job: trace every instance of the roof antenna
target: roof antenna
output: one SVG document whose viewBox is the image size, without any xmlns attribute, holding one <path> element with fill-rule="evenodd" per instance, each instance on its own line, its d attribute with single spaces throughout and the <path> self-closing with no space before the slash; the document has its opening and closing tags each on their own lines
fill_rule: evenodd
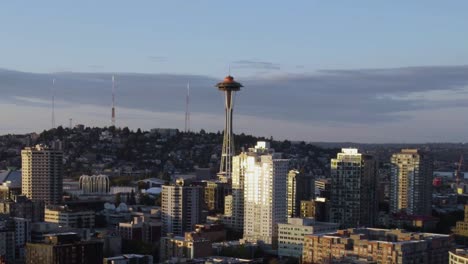
<svg viewBox="0 0 468 264">
<path fill-rule="evenodd" d="M 229 64 L 228 69 L 228 75 L 231 76 L 231 64 Z"/>
</svg>

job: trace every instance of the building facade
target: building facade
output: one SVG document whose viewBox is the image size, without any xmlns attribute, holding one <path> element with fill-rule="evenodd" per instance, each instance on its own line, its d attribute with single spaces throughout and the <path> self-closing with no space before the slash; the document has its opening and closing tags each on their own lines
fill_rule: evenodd
<svg viewBox="0 0 468 264">
<path fill-rule="evenodd" d="M 33 222 L 39 222 L 44 220 L 44 205 L 43 201 L 33 201 L 22 195 L 13 196 L 13 200 L 8 200 L 0 201 L 0 213 L 7 214 L 13 217 L 24 218 L 29 219 Z"/>
<path fill-rule="evenodd" d="M 229 226 L 233 229 L 238 232 L 243 232 L 244 226 L 244 189 L 246 162 L 248 154 L 244 152 L 238 155 L 233 157 L 232 162 L 233 169 L 232 174 L 232 192 L 231 197 L 228 198 L 228 203 L 231 199 L 231 204 L 225 206 L 225 214 L 230 220 Z"/>
<path fill-rule="evenodd" d="M 331 160 L 331 209 L 330 216 L 331 222 L 339 223 L 344 227 L 373 226 L 377 218 L 378 207 L 376 190 L 377 172 L 377 161 L 371 156 L 358 153 L 358 149 L 348 148 L 344 148 L 341 153 L 337 153 L 337 158 Z"/>
<path fill-rule="evenodd" d="M 42 145 L 37 145 L 34 147 L 28 147 L 21 151 L 22 161 L 22 193 L 30 199 L 34 201 L 43 201 L 46 205 L 53 204 L 58 204 L 62 201 L 63 181 L 63 151 L 52 149 Z"/>
<path fill-rule="evenodd" d="M 402 149 L 401 152 L 393 154 L 391 158 L 392 167 L 390 189 L 390 209 L 392 213 L 397 213 L 402 211 L 410 215 L 431 215 L 432 184 L 433 174 L 433 168 L 432 159 L 429 154 L 416 149 Z"/>
<path fill-rule="evenodd" d="M 196 238 L 192 237 L 190 232 L 187 232 L 184 237 L 180 236 L 173 236 L 172 234 L 166 237 L 161 238 L 160 249 L 160 263 L 167 260 L 174 258 L 180 258 L 191 259 L 212 256 L 212 243 L 210 240 L 202 238 Z"/>
<path fill-rule="evenodd" d="M 149 243 L 153 243 L 159 241 L 161 237 L 161 230 L 162 226 L 160 222 L 144 221 L 144 217 L 134 217 L 132 221 L 128 223 L 119 223 L 117 229 L 118 234 L 124 239 L 128 240 L 143 241 Z"/>
<path fill-rule="evenodd" d="M 184 234 L 185 232 L 192 231 L 195 225 L 203 222 L 202 215 L 203 192 L 203 188 L 199 186 L 190 186 L 183 180 L 177 180 L 175 185 L 164 185 L 162 188 L 162 199 L 161 206 L 162 234 L 164 236 L 168 233 L 172 233 L 179 236 Z"/>
<path fill-rule="evenodd" d="M 153 264 L 153 256 L 149 255 L 130 254 L 126 254 L 124 255 L 112 257 L 104 258 L 103 263 L 104 264 Z"/>
<path fill-rule="evenodd" d="M 258 142 L 254 149 L 250 149 L 246 159 L 244 193 L 244 229 L 243 236 L 245 240 L 258 243 L 265 248 L 276 248 L 278 236 L 278 223 L 285 223 L 287 219 L 287 180 L 289 160 L 281 158 L 281 153 L 275 153 L 273 149 L 270 150 L 268 142 Z"/>
<path fill-rule="evenodd" d="M 311 199 L 313 196 L 313 187 L 314 181 L 313 177 L 309 175 L 305 175 L 296 170 L 291 170 L 288 172 L 287 185 L 287 218 L 300 216 L 300 206 L 301 200 Z"/>
<path fill-rule="evenodd" d="M 102 242 L 96 241 L 81 241 L 79 237 L 76 233 L 61 233 L 59 234 L 48 234 L 43 243 L 28 243 L 26 247 L 26 264 L 61 264 L 65 263 L 70 264 L 99 264 L 103 263 L 103 249 Z"/>
<path fill-rule="evenodd" d="M 65 206 L 47 206 L 45 210 L 45 216 L 44 218 L 45 222 L 54 223 L 64 226 L 76 228 L 95 228 L 95 212 L 91 210 L 72 210 Z"/>
<path fill-rule="evenodd" d="M 333 232 L 337 230 L 340 224 L 325 222 L 319 222 L 312 218 L 289 218 L 287 223 L 282 224 L 278 224 L 278 255 L 281 257 L 288 257 L 301 258 L 303 250 L 303 244 L 305 235 L 309 235 L 317 233 L 326 232 Z"/>
<path fill-rule="evenodd" d="M 333 233 L 309 235 L 305 236 L 302 260 L 304 264 L 321 263 L 337 263 L 348 258 L 363 259 L 377 263 L 388 264 L 420 263 L 433 264 L 443 264 L 448 262 L 449 256 L 449 251 L 453 246 L 451 235 L 446 235 L 426 233 L 417 233 L 409 232 L 399 229 L 392 230 L 388 229 L 357 228 L 355 229 L 340 230 Z"/>
<path fill-rule="evenodd" d="M 449 253 L 449 264 L 464 264 L 468 263 L 468 250 L 466 249 L 458 249 L 454 250 L 451 250 Z"/>
</svg>

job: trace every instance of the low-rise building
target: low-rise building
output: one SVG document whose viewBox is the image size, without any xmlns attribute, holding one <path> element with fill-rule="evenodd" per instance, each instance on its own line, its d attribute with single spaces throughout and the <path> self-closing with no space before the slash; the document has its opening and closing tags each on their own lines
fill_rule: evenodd
<svg viewBox="0 0 468 264">
<path fill-rule="evenodd" d="M 405 263 L 416 263 L 439 264 L 447 263 L 449 258 L 448 253 L 453 246 L 453 242 L 450 235 L 408 232 L 403 230 L 397 229 L 354 228 L 356 229 L 337 230 L 337 232 L 322 234 L 306 235 L 304 241 L 304 245 L 302 259 L 303 263 L 328 263 L 339 262 L 346 258 L 365 259 L 368 261 L 375 261 L 382 264 Z"/>
<path fill-rule="evenodd" d="M 98 241 L 81 241 L 79 237 L 76 233 L 62 233 L 58 234 L 49 234 L 42 243 L 27 243 L 26 250 L 26 264 L 60 264 L 64 263 L 71 264 L 101 264 L 103 260 L 102 243 Z"/>
<path fill-rule="evenodd" d="M 278 255 L 282 257 L 289 257 L 300 258 L 302 255 L 304 239 L 305 235 L 309 235 L 317 233 L 330 232 L 336 231 L 340 225 L 336 223 L 323 222 L 319 222 L 312 218 L 289 218 L 287 224 L 278 224 L 278 236 L 279 238 Z"/>
<path fill-rule="evenodd" d="M 29 219 L 33 222 L 39 222 L 44 220 L 44 201 L 33 201 L 22 195 L 18 195 L 13 197 L 13 199 L 9 199 L 0 201 L 0 213 L 9 215 L 12 217 L 24 218 Z"/>
<path fill-rule="evenodd" d="M 91 210 L 72 210 L 65 206 L 48 206 L 45 210 L 45 222 L 56 223 L 60 225 L 65 226 L 79 228 L 94 228 L 95 224 L 95 212 Z"/>
<path fill-rule="evenodd" d="M 125 255 L 113 257 L 105 258 L 104 257 L 103 264 L 153 264 L 153 256 L 149 255 L 128 254 L 125 254 Z"/>
<path fill-rule="evenodd" d="M 195 238 L 202 238 L 210 240 L 212 242 L 218 242 L 225 241 L 226 239 L 226 229 L 225 229 L 223 224 L 220 224 L 215 223 L 211 224 L 199 224 L 195 225 L 195 230 L 191 232 L 190 232 L 192 237 Z"/>
<path fill-rule="evenodd" d="M 212 255 L 212 243 L 210 240 L 203 238 L 195 238 L 191 236 L 191 233 L 185 233 L 185 237 L 169 235 L 169 236 L 161 238 L 160 249 L 160 263 L 173 258 L 182 258 L 191 259 L 205 257 Z"/>
<path fill-rule="evenodd" d="M 468 205 L 467 203 L 464 207 L 464 219 L 465 220 L 456 222 L 456 225 L 454 229 L 452 230 L 456 238 L 458 244 L 459 243 L 464 244 L 468 244 Z"/>
<path fill-rule="evenodd" d="M 162 226 L 161 222 L 144 221 L 144 217 L 138 216 L 140 217 L 134 217 L 132 221 L 128 223 L 118 223 L 117 231 L 123 239 L 130 240 L 137 240 L 146 242 L 150 243 L 155 242 L 160 240 L 161 236 L 161 232 Z"/>
<path fill-rule="evenodd" d="M 449 253 L 449 264 L 464 264 L 468 263 L 468 250 L 466 249 L 454 249 L 456 250 L 451 250 Z"/>
</svg>

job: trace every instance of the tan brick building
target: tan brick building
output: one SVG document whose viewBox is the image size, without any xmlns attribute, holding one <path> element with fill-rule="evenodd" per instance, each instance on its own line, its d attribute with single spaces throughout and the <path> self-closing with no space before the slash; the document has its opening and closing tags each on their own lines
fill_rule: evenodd
<svg viewBox="0 0 468 264">
<path fill-rule="evenodd" d="M 363 259 L 383 264 L 415 263 L 440 264 L 449 262 L 448 253 L 452 246 L 452 238 L 448 235 L 425 233 L 415 233 L 397 229 L 392 230 L 388 229 L 359 228 L 353 229 L 340 230 L 333 233 L 309 235 L 305 236 L 302 259 L 304 264 L 311 263 L 335 263 L 345 259 Z"/>
</svg>

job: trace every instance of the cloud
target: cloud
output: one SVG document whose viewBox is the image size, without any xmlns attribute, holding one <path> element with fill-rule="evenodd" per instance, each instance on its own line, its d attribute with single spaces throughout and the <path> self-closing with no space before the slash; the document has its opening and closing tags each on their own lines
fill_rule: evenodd
<svg viewBox="0 0 468 264">
<path fill-rule="evenodd" d="M 279 64 L 277 64 L 270 62 L 259 61 L 247 60 L 239 60 L 233 62 L 233 67 L 235 68 L 250 69 L 254 69 L 273 70 L 279 70 L 281 69 Z"/>
<path fill-rule="evenodd" d="M 444 124 L 458 129 L 446 133 L 454 133 L 451 138 L 459 140 L 461 131 L 468 131 L 468 127 L 453 116 L 453 109 L 468 109 L 468 66 L 435 66 L 381 69 L 333 70 L 320 71 L 308 74 L 277 74 L 256 79 L 250 78 L 235 78 L 245 86 L 240 92 L 236 93 L 235 106 L 235 117 L 251 117 L 254 121 L 253 127 L 261 126 L 260 120 L 277 120 L 269 124 L 291 124 L 290 137 L 282 133 L 288 133 L 283 129 L 268 127 L 264 129 L 281 133 L 286 137 L 294 138 L 307 132 L 294 131 L 294 127 L 314 127 L 315 131 L 331 130 L 336 129 L 336 133 L 327 133 L 331 135 L 343 134 L 343 140 L 353 137 L 345 132 L 362 133 L 362 137 L 375 136 L 369 133 L 397 133 L 399 127 L 400 131 L 411 129 L 413 136 L 426 133 L 423 128 L 438 131 L 433 125 L 443 122 L 439 120 L 430 121 L 425 113 L 432 113 L 431 116 L 444 119 Z M 120 108 L 136 109 L 144 111 L 160 113 L 183 113 L 185 106 L 186 83 L 190 80 L 191 92 L 191 110 L 202 115 L 222 115 L 224 109 L 222 95 L 213 85 L 221 80 L 207 76 L 199 75 L 116 73 L 116 102 L 118 115 Z M 111 73 L 72 73 L 38 74 L 5 70 L 0 70 L 0 88 L 3 100 L 13 102 L 19 107 L 34 104 L 49 107 L 51 79 L 56 78 L 55 92 L 57 102 L 67 102 L 78 105 L 92 105 L 108 109 L 111 104 Z M 375 127 L 388 127 L 388 130 L 376 132 Z M 209 121 L 200 119 L 200 128 Z M 425 135 L 429 139 L 437 138 L 437 135 Z M 378 140 L 386 139 L 385 135 L 380 135 Z"/>
<path fill-rule="evenodd" d="M 167 61 L 167 57 L 163 56 L 148 56 L 148 59 L 153 62 L 163 62 Z"/>
</svg>

